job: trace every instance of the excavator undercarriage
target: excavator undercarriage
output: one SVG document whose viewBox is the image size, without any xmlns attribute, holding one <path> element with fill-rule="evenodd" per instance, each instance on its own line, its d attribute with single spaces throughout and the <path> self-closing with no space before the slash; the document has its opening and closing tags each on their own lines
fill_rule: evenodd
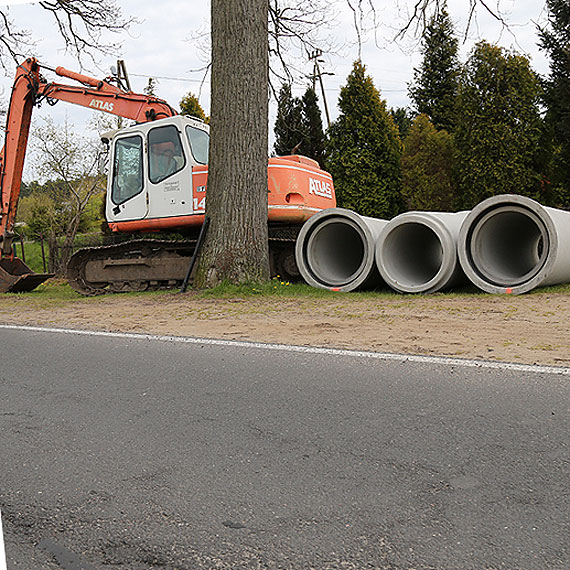
<svg viewBox="0 0 570 570">
<path fill-rule="evenodd" d="M 84 295 L 98 295 L 103 293 L 152 290 L 177 287 L 184 280 L 195 245 L 195 241 L 175 242 L 167 242 L 159 240 L 135 240 L 119 244 L 81 249 L 72 256 L 67 269 L 67 278 L 69 283 L 75 290 Z"/>
<path fill-rule="evenodd" d="M 158 239 L 138 239 L 116 244 L 80 249 L 72 257 L 68 265 L 67 278 L 70 285 L 81 294 L 90 296 L 111 293 L 180 288 L 186 278 L 198 239 L 189 239 L 182 241 L 166 241 Z M 292 227 L 270 228 L 269 246 L 271 275 L 293 281 L 300 278 L 294 256 L 294 247 L 298 228 Z"/>
</svg>

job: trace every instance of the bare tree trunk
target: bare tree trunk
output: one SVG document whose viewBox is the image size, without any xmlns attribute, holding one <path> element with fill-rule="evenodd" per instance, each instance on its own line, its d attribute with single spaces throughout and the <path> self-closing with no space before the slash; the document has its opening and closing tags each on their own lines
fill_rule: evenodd
<svg viewBox="0 0 570 570">
<path fill-rule="evenodd" d="M 73 250 L 74 244 L 78 231 L 81 219 L 82 208 L 80 202 L 76 206 L 76 210 L 72 218 L 69 222 L 66 228 L 64 241 L 60 249 L 59 264 L 59 270 L 63 276 L 67 271 L 67 266 L 71 257 L 73 254 Z"/>
<path fill-rule="evenodd" d="M 53 273 L 57 273 L 58 266 L 59 252 L 56 235 L 52 234 L 51 232 L 47 239 L 48 247 L 48 272 Z"/>
<path fill-rule="evenodd" d="M 211 221 L 198 266 L 195 284 L 200 287 L 212 287 L 224 281 L 235 283 L 257 282 L 269 279 L 267 214 L 268 74 L 268 0 L 211 0 L 212 76 L 211 109 L 211 139 L 206 213 Z"/>
<path fill-rule="evenodd" d="M 54 227 L 47 237 L 48 247 L 48 271 L 55 274 L 59 277 L 65 276 L 70 258 L 73 254 L 74 244 L 78 231 L 81 219 L 81 205 L 77 203 L 75 212 L 67 224 L 64 231 L 63 240 L 59 239 L 58 232 Z"/>
</svg>

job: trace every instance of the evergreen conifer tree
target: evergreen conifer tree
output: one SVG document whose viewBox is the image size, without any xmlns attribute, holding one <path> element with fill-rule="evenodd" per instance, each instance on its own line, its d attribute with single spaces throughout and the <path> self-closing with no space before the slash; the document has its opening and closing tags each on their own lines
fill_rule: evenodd
<svg viewBox="0 0 570 570">
<path fill-rule="evenodd" d="M 382 218 L 390 218 L 402 211 L 400 158 L 401 154 L 401 145 L 397 128 L 370 76 L 366 75 L 365 67 L 360 61 L 356 61 L 345 85 L 341 90 L 339 101 L 340 114 L 329 130 L 329 139 L 327 147 L 327 168 L 333 177 L 338 205 L 367 216 Z"/>
<path fill-rule="evenodd" d="M 300 153 L 317 161 L 324 168 L 325 154 L 325 137 L 323 129 L 321 113 L 317 100 L 317 96 L 313 88 L 309 86 L 302 98 L 301 103 L 303 138 L 303 142 L 300 149 Z"/>
<path fill-rule="evenodd" d="M 143 92 L 147 95 L 153 96 L 157 96 L 156 89 L 157 89 L 158 81 L 155 79 L 149 76 L 147 84 L 143 89 Z"/>
<path fill-rule="evenodd" d="M 549 177 L 557 195 L 555 201 L 557 206 L 570 208 L 570 51 L 568 47 L 570 43 L 570 5 L 568 0 L 546 0 L 549 17 L 548 26 L 540 30 L 540 39 L 539 46 L 550 56 L 550 73 L 544 82 L 545 93 L 544 98 L 547 109 L 546 121 L 552 135 L 553 149 L 553 162 L 550 170 Z"/>
<path fill-rule="evenodd" d="M 458 90 L 458 108 L 462 110 L 458 115 L 454 137 L 457 150 L 458 183 L 463 207 L 470 208 L 483 199 L 493 195 L 505 193 L 521 194 L 539 199 L 541 177 L 539 160 L 542 123 L 539 108 L 541 89 L 539 80 L 526 57 L 482 41 L 474 49 L 464 68 Z"/>
<path fill-rule="evenodd" d="M 450 17 L 445 8 L 433 16 L 426 28 L 422 40 L 423 59 L 419 68 L 414 69 L 414 83 L 408 87 L 410 97 L 417 112 L 427 114 L 436 128 L 451 131 L 455 121 L 455 100 L 457 89 L 458 76 L 460 68 L 458 56 L 458 43 Z"/>
<path fill-rule="evenodd" d="M 283 84 L 279 92 L 278 101 L 277 116 L 274 129 L 275 136 L 274 151 L 277 156 L 286 155 L 298 153 L 304 139 L 304 133 L 302 115 L 302 108 L 300 99 L 292 96 L 291 85 L 287 84 Z"/>
<path fill-rule="evenodd" d="M 398 129 L 401 140 L 404 140 L 407 136 L 414 120 L 414 116 L 407 107 L 399 107 L 395 109 L 390 109 L 390 113 Z"/>
<path fill-rule="evenodd" d="M 191 116 L 196 117 L 208 123 L 209 123 L 209 117 L 207 117 L 204 111 L 199 102 L 198 98 L 189 91 L 182 99 L 180 102 L 180 115 Z"/>
<path fill-rule="evenodd" d="M 420 114 L 413 122 L 408 135 L 404 142 L 404 148 L 402 159 L 403 195 L 408 209 L 413 210 L 444 211 L 453 211 L 456 207 L 456 193 L 453 169 L 454 148 L 452 136 L 444 129 L 438 131 L 430 121 L 428 115 Z"/>
</svg>

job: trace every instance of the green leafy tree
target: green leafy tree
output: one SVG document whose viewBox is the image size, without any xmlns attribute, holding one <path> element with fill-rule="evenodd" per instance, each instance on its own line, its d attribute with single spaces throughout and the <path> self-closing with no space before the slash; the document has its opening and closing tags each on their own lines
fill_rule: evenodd
<svg viewBox="0 0 570 570">
<path fill-rule="evenodd" d="M 21 185 L 20 198 L 24 197 L 29 196 L 39 190 L 41 190 L 41 184 L 37 181 L 32 181 L 28 183 L 22 181 Z"/>
<path fill-rule="evenodd" d="M 356 61 L 345 85 L 341 90 L 339 101 L 340 114 L 329 130 L 329 139 L 327 147 L 327 168 L 333 176 L 338 205 L 368 216 L 382 218 L 389 218 L 399 213 L 402 209 L 400 158 L 401 154 L 401 144 L 396 126 L 370 76 L 366 75 L 365 67 L 360 61 Z"/>
<path fill-rule="evenodd" d="M 277 115 L 274 130 L 275 136 L 274 151 L 277 156 L 296 154 L 303 143 L 305 135 L 303 125 L 302 108 L 301 101 L 298 97 L 293 97 L 290 84 L 283 84 L 279 92 L 278 99 Z"/>
<path fill-rule="evenodd" d="M 53 201 L 44 190 L 42 186 L 37 183 L 34 192 L 25 196 L 20 199 L 18 210 L 18 221 L 25 223 L 24 233 L 28 239 L 46 239 L 52 230 L 55 216 L 55 205 Z"/>
<path fill-rule="evenodd" d="M 403 186 L 402 191 L 408 210 L 453 211 L 456 206 L 456 191 L 453 170 L 454 148 L 452 136 L 445 130 L 437 130 L 426 114 L 420 114 L 413 122 L 408 135 L 404 142 L 404 149 L 402 157 L 402 170 Z"/>
<path fill-rule="evenodd" d="M 104 191 L 104 177 L 97 174 L 97 150 L 90 141 L 76 134 L 71 124 L 66 121 L 63 125 L 56 125 L 51 119 L 46 119 L 44 125 L 37 128 L 34 132 L 34 145 L 36 153 L 36 171 L 48 180 L 41 190 L 50 200 L 43 200 L 40 207 L 36 208 L 43 237 L 47 238 L 50 255 L 50 271 L 60 274 L 64 273 L 73 250 L 74 237 L 85 225 L 92 197 Z"/>
<path fill-rule="evenodd" d="M 414 69 L 414 81 L 409 87 L 409 94 L 417 112 L 427 114 L 436 128 L 441 128 L 451 131 L 455 121 L 455 101 L 457 90 L 458 77 L 460 68 L 458 56 L 458 43 L 451 20 L 444 7 L 440 12 L 436 13 L 429 22 L 424 32 L 422 43 L 423 60 L 419 68 Z"/>
<path fill-rule="evenodd" d="M 551 135 L 553 158 L 549 174 L 549 178 L 553 186 L 553 190 L 557 195 L 555 199 L 556 205 L 560 207 L 570 207 L 570 49 L 570 5 L 567 0 L 547 0 L 546 4 L 548 11 L 548 26 L 540 29 L 540 37 L 539 46 L 550 56 L 550 72 L 544 83 L 544 99 L 547 108 L 546 121 Z"/>
<path fill-rule="evenodd" d="M 184 96 L 180 102 L 180 111 L 181 115 L 197 117 L 207 123 L 209 123 L 209 117 L 207 117 L 203 109 L 200 104 L 198 98 L 190 92 Z"/>
<path fill-rule="evenodd" d="M 24 223 L 23 233 L 28 238 L 34 240 L 47 240 L 50 247 L 56 248 L 50 254 L 54 259 L 50 265 L 52 268 L 58 265 L 58 243 L 65 234 L 67 229 L 72 208 L 65 191 L 65 183 L 61 180 L 51 180 L 44 184 L 32 183 L 34 190 L 20 199 L 18 210 L 18 220 Z M 91 196 L 81 214 L 77 233 L 87 233 L 98 232 L 104 219 L 101 205 L 104 201 L 104 193 L 101 191 Z"/>
<path fill-rule="evenodd" d="M 483 41 L 477 44 L 466 64 L 460 80 L 457 103 L 459 110 L 455 132 L 459 185 L 463 207 L 471 207 L 481 200 L 493 195 L 504 193 L 521 194 L 540 199 L 541 178 L 540 147 L 542 124 L 539 107 L 541 89 L 539 80 L 526 57 Z"/>
</svg>

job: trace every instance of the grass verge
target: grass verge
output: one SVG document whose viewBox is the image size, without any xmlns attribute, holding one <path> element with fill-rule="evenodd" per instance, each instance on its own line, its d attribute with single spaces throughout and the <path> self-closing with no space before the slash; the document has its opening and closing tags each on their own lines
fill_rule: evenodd
<svg viewBox="0 0 570 570">
<path fill-rule="evenodd" d="M 342 293 L 313 287 L 303 283 L 292 283 L 276 278 L 266 283 L 256 283 L 236 285 L 225 283 L 211 289 L 203 290 L 189 289 L 187 295 L 207 299 L 256 298 L 272 298 L 271 297 L 333 300 L 337 301 L 343 297 L 354 300 L 412 300 L 416 298 L 440 300 L 457 298 L 492 297 L 472 286 L 469 286 L 449 292 L 443 292 L 426 295 L 401 294 L 388 289 Z M 115 297 L 115 295 L 91 297 L 83 296 L 70 287 L 66 280 L 53 278 L 47 281 L 31 292 L 23 293 L 7 293 L 0 296 L 0 302 L 17 299 L 41 304 L 59 304 L 77 301 L 101 300 L 107 298 Z M 570 294 L 570 283 L 547 287 L 537 288 L 526 295 L 547 294 Z M 130 297 L 165 296 L 178 294 L 177 290 L 164 291 L 121 293 L 120 297 Z M 496 297 L 510 297 L 507 295 L 496 295 Z"/>
</svg>

